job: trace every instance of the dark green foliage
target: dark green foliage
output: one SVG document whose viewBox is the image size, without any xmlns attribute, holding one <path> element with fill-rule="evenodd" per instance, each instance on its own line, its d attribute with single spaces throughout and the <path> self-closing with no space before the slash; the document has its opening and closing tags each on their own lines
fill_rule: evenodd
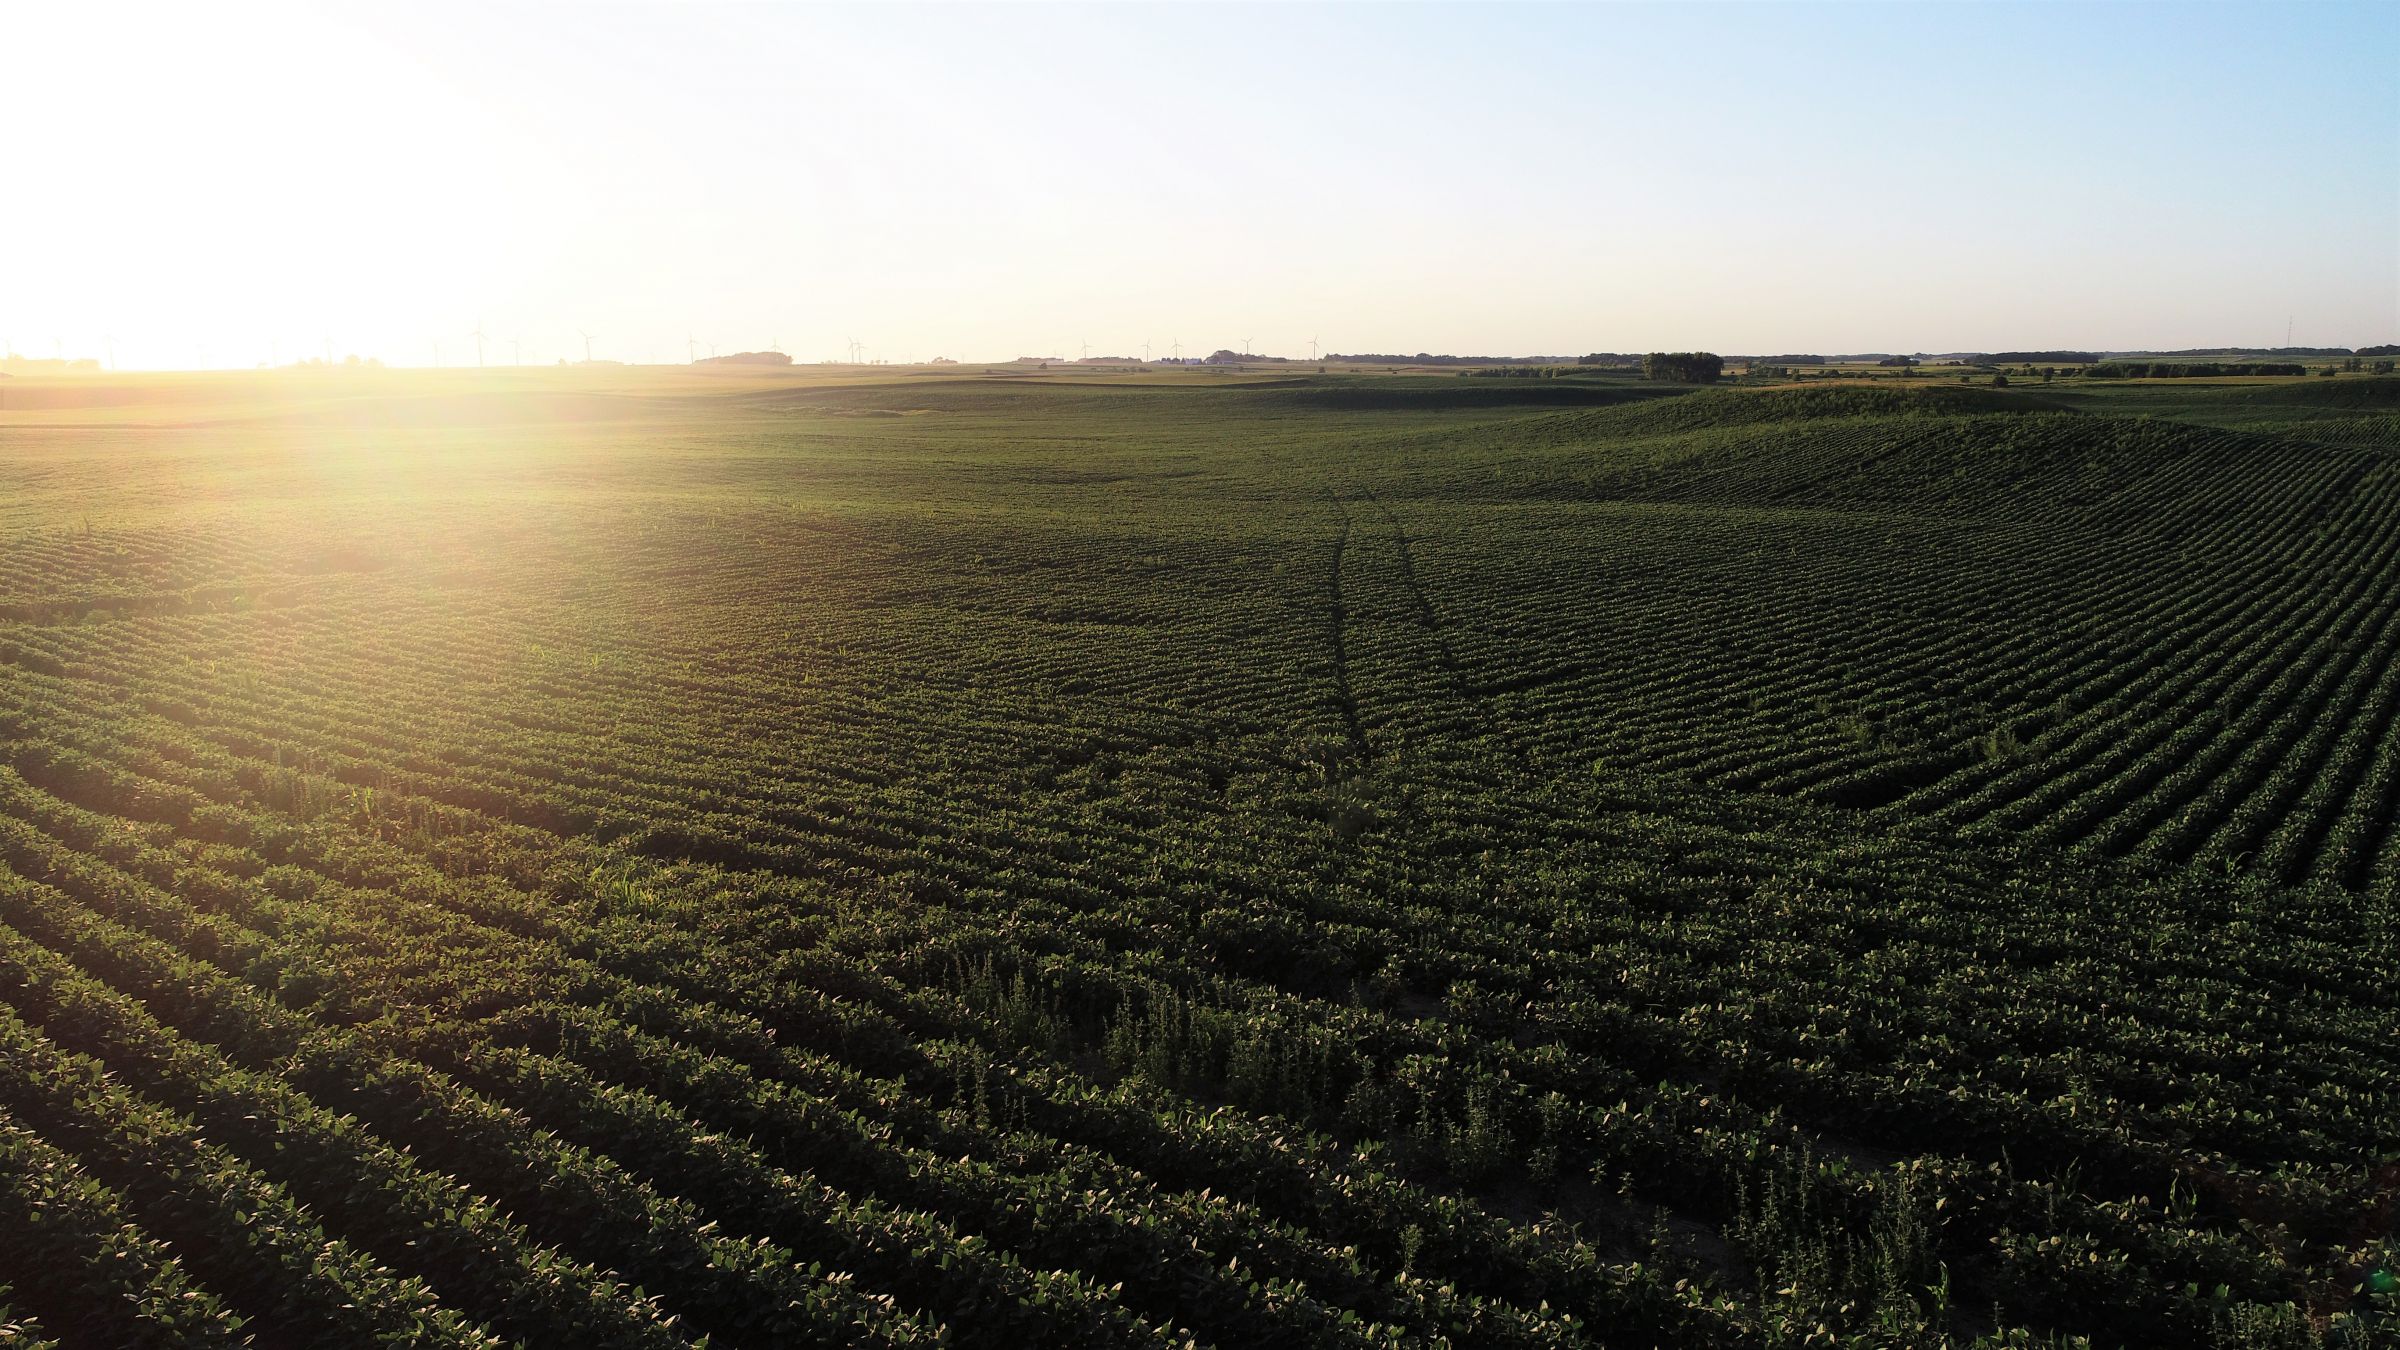
<svg viewBox="0 0 2400 1350">
<path fill-rule="evenodd" d="M 1643 358 L 1643 374 L 1647 379 L 1692 384 L 1712 384 L 1721 376 L 1724 365 L 1723 358 L 1713 353 L 1701 352 L 1651 352 Z"/>
<path fill-rule="evenodd" d="M 1555 379 L 1579 373 L 1576 366 L 1544 365 L 1508 365 L 1477 368 L 1459 372 L 1463 376 L 1486 378 Z"/>
<path fill-rule="evenodd" d="M 2308 373 L 2306 367 L 2291 363 L 2265 362 L 2166 362 L 2110 361 L 2093 366 L 2085 373 L 2094 378 L 2198 378 L 2302 375 Z"/>
</svg>

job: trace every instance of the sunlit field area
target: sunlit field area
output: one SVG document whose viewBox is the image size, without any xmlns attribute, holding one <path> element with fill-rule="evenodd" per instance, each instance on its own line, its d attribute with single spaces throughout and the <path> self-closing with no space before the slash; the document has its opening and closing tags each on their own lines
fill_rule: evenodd
<svg viewBox="0 0 2400 1350">
<path fill-rule="evenodd" d="M 1315 368 L 1278 372 L 955 369 L 307 371 L 0 381 L 0 1323 L 67 1345 L 1162 1346 L 2381 1345 L 2400 1335 L 2400 379 L 2366 377 L 1979 384 L 1864 379 L 1689 391 L 1628 376 L 1486 379 Z"/>
</svg>

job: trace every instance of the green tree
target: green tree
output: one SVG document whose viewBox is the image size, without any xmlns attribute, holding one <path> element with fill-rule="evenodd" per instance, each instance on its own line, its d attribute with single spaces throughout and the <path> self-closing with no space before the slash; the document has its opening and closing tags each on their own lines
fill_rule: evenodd
<svg viewBox="0 0 2400 1350">
<path fill-rule="evenodd" d="M 1724 362 L 1722 356 L 1707 352 L 1651 352 L 1643 358 L 1643 373 L 1647 379 L 1697 384 L 1715 383 L 1723 373 Z"/>
</svg>

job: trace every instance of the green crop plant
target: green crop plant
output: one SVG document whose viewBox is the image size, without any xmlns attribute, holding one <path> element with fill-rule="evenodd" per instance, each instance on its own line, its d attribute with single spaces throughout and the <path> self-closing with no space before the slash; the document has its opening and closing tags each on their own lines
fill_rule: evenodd
<svg viewBox="0 0 2400 1350">
<path fill-rule="evenodd" d="M 2400 1140 L 2390 1041 L 2400 837 L 2400 386 L 2385 375 L 2031 379 L 2002 388 L 1930 380 L 1703 388 L 1567 371 L 1504 379 L 1281 369 L 1263 378 L 806 374 L 460 401 L 394 384 L 394 408 L 250 408 L 239 423 L 8 424 L 0 469 L 0 1326 L 67 1344 L 1098 1345 L 2372 1345 L 2391 1336 Z"/>
</svg>

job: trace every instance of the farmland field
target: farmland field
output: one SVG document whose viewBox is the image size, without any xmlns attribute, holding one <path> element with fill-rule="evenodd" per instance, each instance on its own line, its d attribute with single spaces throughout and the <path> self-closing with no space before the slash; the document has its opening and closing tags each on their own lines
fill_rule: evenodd
<svg viewBox="0 0 2400 1350">
<path fill-rule="evenodd" d="M 2366 1347 L 2400 1336 L 2400 379 L 1672 389 L 1621 379 L 495 372 L 0 381 L 0 1322 L 63 1344 L 1621 1346 L 2041 1344 Z"/>
</svg>

